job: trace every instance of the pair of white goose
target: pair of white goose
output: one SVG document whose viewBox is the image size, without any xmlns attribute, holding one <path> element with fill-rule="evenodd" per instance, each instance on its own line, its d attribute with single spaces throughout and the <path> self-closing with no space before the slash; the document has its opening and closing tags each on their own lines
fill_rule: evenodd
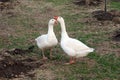
<svg viewBox="0 0 120 80">
<path fill-rule="evenodd" d="M 58 41 L 56 37 L 54 32 L 53 27 L 57 20 L 60 24 L 61 26 L 61 38 L 60 45 L 64 52 L 70 56 L 70 61 L 67 63 L 65 64 L 72 64 L 76 62 L 76 58 L 80 57 L 84 57 L 85 56 L 89 53 L 94 51 L 94 49 L 89 47 L 80 41 L 76 39 L 72 38 L 69 37 L 66 31 L 65 23 L 63 18 L 61 16 L 57 16 L 55 17 L 53 18 L 55 19 L 51 19 L 48 24 L 48 33 L 40 36 L 39 37 L 35 39 L 39 48 L 42 50 L 43 59 L 47 59 L 47 57 L 45 57 L 44 53 L 44 49 L 49 48 L 50 50 L 50 57 L 52 57 L 51 51 L 52 53 L 52 48 L 58 44 Z"/>
</svg>

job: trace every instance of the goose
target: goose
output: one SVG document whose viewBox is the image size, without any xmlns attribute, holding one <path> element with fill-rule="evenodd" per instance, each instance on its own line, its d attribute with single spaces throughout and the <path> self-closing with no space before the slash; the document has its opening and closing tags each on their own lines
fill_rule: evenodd
<svg viewBox="0 0 120 80">
<path fill-rule="evenodd" d="M 56 37 L 54 32 L 53 27 L 56 22 L 56 20 L 54 19 L 50 19 L 48 25 L 48 30 L 47 34 L 44 34 L 40 36 L 35 39 L 36 42 L 38 47 L 41 49 L 42 53 L 43 60 L 49 59 L 45 56 L 44 52 L 45 50 L 46 49 L 50 49 L 50 58 L 52 58 L 52 48 L 58 44 L 58 41 Z"/>
<path fill-rule="evenodd" d="M 63 17 L 59 16 L 55 16 L 54 19 L 58 21 L 60 23 L 61 29 L 61 38 L 60 45 L 63 50 L 66 54 L 70 56 L 70 59 L 68 63 L 65 64 L 71 64 L 76 63 L 76 58 L 87 56 L 87 54 L 94 51 L 94 49 L 89 47 L 80 41 L 76 39 L 72 38 L 69 37 L 66 31 L 66 28 L 65 23 Z"/>
</svg>

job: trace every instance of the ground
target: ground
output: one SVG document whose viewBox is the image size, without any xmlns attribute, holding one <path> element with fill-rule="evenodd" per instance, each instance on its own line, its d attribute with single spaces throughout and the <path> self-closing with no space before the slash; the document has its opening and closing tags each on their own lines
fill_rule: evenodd
<svg viewBox="0 0 120 80">
<path fill-rule="evenodd" d="M 83 5 L 81 6 L 75 5 L 72 0 L 62 0 L 58 1 L 52 0 L 38 0 L 40 1 L 34 0 L 26 0 L 16 1 L 12 0 L 14 1 L 11 3 L 6 3 L 1 5 L 6 7 L 5 9 L 1 8 L 0 15 L 0 69 L 5 71 L 9 70 L 8 72 L 12 70 L 14 65 L 19 64 L 24 66 L 21 67 L 22 73 L 20 73 L 10 72 L 10 75 L 5 76 L 6 74 L 7 73 L 0 74 L 0 79 L 3 80 L 9 79 L 16 80 L 30 80 L 28 79 L 37 80 L 119 80 L 120 78 L 119 74 L 120 66 L 120 41 L 118 40 L 114 40 L 113 37 L 115 34 L 116 30 L 120 30 L 120 24 L 112 21 L 99 21 L 95 18 L 93 17 L 92 12 L 101 9 L 101 6 L 90 6 L 89 8 Z M 78 59 L 76 64 L 70 65 L 64 65 L 64 63 L 68 61 L 70 59 L 69 58 L 63 51 L 58 44 L 53 51 L 54 58 L 53 59 L 49 59 L 46 61 L 41 60 L 41 50 L 37 47 L 35 42 L 35 38 L 47 32 L 47 26 L 49 19 L 53 18 L 53 16 L 57 16 L 58 15 L 62 16 L 65 20 L 67 31 L 70 37 L 76 38 L 77 39 L 83 42 L 87 45 L 91 47 L 95 48 L 95 51 L 87 56 L 83 58 Z M 13 51 L 16 49 L 27 50 L 28 48 L 29 47 L 34 45 L 35 46 L 33 50 L 33 51 L 23 53 L 14 55 L 6 51 Z M 120 2 L 112 2 L 107 6 L 109 11 L 110 10 L 114 9 L 119 11 L 120 9 L 119 4 L 120 6 Z M 54 26 L 54 30 L 59 41 L 60 41 L 60 34 L 61 30 L 59 25 Z M 47 55 L 49 54 L 49 50 L 46 50 L 45 54 Z M 26 66 L 28 67 L 29 66 L 31 68 L 25 68 Z M 17 66 L 15 69 L 18 68 Z M 7 65 L 8 67 L 5 66 Z M 11 68 L 9 67 L 12 66 Z"/>
</svg>

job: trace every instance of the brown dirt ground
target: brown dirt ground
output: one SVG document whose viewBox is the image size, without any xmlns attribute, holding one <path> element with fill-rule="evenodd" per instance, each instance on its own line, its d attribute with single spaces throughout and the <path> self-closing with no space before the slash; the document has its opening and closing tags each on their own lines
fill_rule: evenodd
<svg viewBox="0 0 120 80">
<path fill-rule="evenodd" d="M 12 56 L 5 52 L 1 52 L 0 55 L 0 78 L 16 78 L 24 75 L 29 76 L 30 76 L 34 77 L 35 75 L 35 73 L 30 74 L 29 72 L 31 72 L 36 68 L 38 68 L 42 65 L 44 64 L 36 58 L 35 57 L 33 58 L 34 57 L 28 58 L 23 58 L 25 59 L 19 58 L 13 58 Z"/>
<path fill-rule="evenodd" d="M 89 4 L 88 5 L 93 6 L 97 6 L 101 4 L 102 2 L 102 0 L 89 0 Z M 86 5 L 87 4 L 86 1 L 87 0 L 74 0 L 73 3 L 80 6 L 82 5 Z"/>
</svg>

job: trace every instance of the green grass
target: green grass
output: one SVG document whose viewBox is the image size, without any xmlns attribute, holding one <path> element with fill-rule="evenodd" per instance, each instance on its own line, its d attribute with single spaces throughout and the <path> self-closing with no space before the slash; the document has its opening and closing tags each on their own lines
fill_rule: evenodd
<svg viewBox="0 0 120 80">
<path fill-rule="evenodd" d="M 118 72 L 120 68 L 117 67 L 120 67 L 119 63 L 120 65 L 119 59 L 120 61 L 120 58 L 116 58 L 114 54 L 106 54 L 108 55 L 100 56 L 99 56 L 97 60 L 96 60 L 98 64 L 98 66 L 97 64 L 93 70 L 97 69 L 96 70 L 95 72 L 98 73 L 96 74 L 100 76 L 99 77 L 103 79 L 106 77 L 107 77 L 114 80 L 115 79 L 119 79 L 119 76 L 115 76 L 119 74 L 119 72 Z M 98 76 L 97 76 L 97 77 L 98 77 Z"/>
<path fill-rule="evenodd" d="M 119 59 L 120 61 L 120 58 L 116 58 L 114 54 L 109 54 L 102 56 L 101 56 L 96 53 L 90 53 L 92 54 L 88 55 L 90 61 L 93 60 L 95 60 L 95 62 L 93 66 L 94 67 L 90 67 L 90 65 L 93 65 L 91 64 L 93 63 L 89 64 L 85 61 L 80 61 L 79 63 L 68 66 L 59 65 L 52 66 L 56 68 L 53 68 L 53 70 L 57 71 L 55 72 L 56 74 L 64 76 L 65 80 L 77 80 L 81 79 L 86 80 L 99 80 L 103 79 L 102 80 L 106 79 L 111 80 L 118 80 L 120 77 L 118 76 L 119 74 L 120 67 L 119 63 L 120 65 Z M 55 80 L 61 80 L 63 79 L 58 76 L 59 77 Z M 57 68 L 55 67 L 57 66 Z"/>
<path fill-rule="evenodd" d="M 35 48 L 32 54 L 27 55 L 32 57 L 34 53 L 38 57 L 42 58 L 40 49 L 37 46 L 34 41 L 35 38 L 42 34 L 47 33 L 47 24 L 49 20 L 49 19 L 53 17 L 53 15 L 60 15 L 65 19 L 67 31 L 70 37 L 76 38 L 77 39 L 83 42 L 89 46 L 95 48 L 95 52 L 89 54 L 87 57 L 83 58 L 83 60 L 79 59 L 77 63 L 72 65 L 64 65 L 64 63 L 69 61 L 69 58 L 63 51 L 58 44 L 58 46 L 54 48 L 53 54 L 55 58 L 51 60 L 48 60 L 45 64 L 45 68 L 41 68 L 46 71 L 49 70 L 53 71 L 53 75 L 55 76 L 53 80 L 119 80 L 120 78 L 119 76 L 120 72 L 120 57 L 116 55 L 118 51 L 114 52 L 120 48 L 119 43 L 118 43 L 114 41 L 110 40 L 111 35 L 110 35 L 115 29 L 115 27 L 113 27 L 113 24 L 107 25 L 108 26 L 102 25 L 103 26 L 98 25 L 101 22 L 91 22 L 92 23 L 90 24 L 82 22 L 78 19 L 82 19 L 91 17 L 91 13 L 87 12 L 86 9 L 82 12 L 81 10 L 84 10 L 83 7 L 74 5 L 71 0 L 57 0 L 59 1 L 53 0 L 47 0 L 43 1 L 31 0 L 32 2 L 25 0 L 28 1 L 24 3 L 19 5 L 16 11 L 16 12 L 19 11 L 13 17 L 3 16 L 0 18 L 1 25 L 2 24 L 13 30 L 13 32 L 8 30 L 8 33 L 11 35 L 6 38 L 5 36 L 0 37 L 0 48 L 5 48 L 9 49 L 18 48 L 26 49 L 27 48 L 31 45 L 35 45 Z M 120 3 L 112 2 L 110 7 L 120 10 Z M 55 30 L 57 38 L 60 39 L 60 25 L 56 26 L 55 25 Z M 42 77 L 38 79 L 47 80 L 46 78 L 49 80 L 49 77 L 43 77 L 40 76 L 38 77 Z M 46 50 L 45 53 L 48 57 L 49 55 L 49 50 Z M 98 49 L 102 47 L 108 52 L 106 52 Z M 105 44 L 104 43 L 108 42 L 108 44 L 103 45 Z M 97 23 L 96 24 L 92 24 L 93 23 Z M 100 54 L 102 53 L 103 55 Z"/>
<path fill-rule="evenodd" d="M 58 1 L 54 0 L 46 0 L 46 2 L 51 2 L 55 4 L 56 6 L 64 4 L 69 2 L 73 0 L 62 0 Z"/>
<path fill-rule="evenodd" d="M 118 10 L 120 10 L 120 2 L 111 2 L 110 6 L 112 6 L 110 7 Z"/>
</svg>

